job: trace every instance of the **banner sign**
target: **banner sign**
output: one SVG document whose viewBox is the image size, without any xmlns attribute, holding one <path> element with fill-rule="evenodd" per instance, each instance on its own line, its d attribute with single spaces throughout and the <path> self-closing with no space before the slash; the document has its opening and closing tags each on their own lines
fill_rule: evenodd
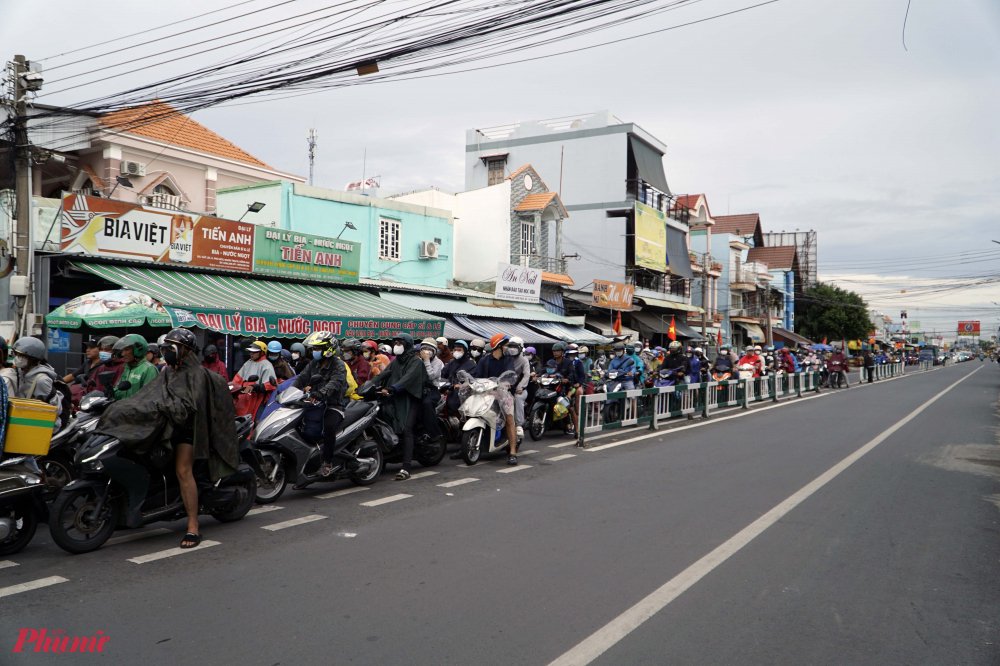
<svg viewBox="0 0 1000 666">
<path fill-rule="evenodd" d="M 958 336 L 980 336 L 980 321 L 958 321 Z"/>
<path fill-rule="evenodd" d="M 635 206 L 635 264 L 654 270 L 662 272 L 667 272 L 666 231 L 666 214 L 636 201 Z"/>
<path fill-rule="evenodd" d="M 625 284 L 595 280 L 592 295 L 592 303 L 594 306 L 619 310 L 632 310 L 633 286 Z"/>
<path fill-rule="evenodd" d="M 284 337 L 301 338 L 315 331 L 329 331 L 338 337 L 378 339 L 389 339 L 401 332 L 410 333 L 414 338 L 436 337 L 442 335 L 443 320 L 355 319 L 344 317 L 326 317 L 315 315 L 301 315 L 235 311 L 207 308 L 186 308 L 166 307 L 174 326 L 200 327 L 226 334 L 269 337 Z"/>
<path fill-rule="evenodd" d="M 495 297 L 498 299 L 530 303 L 539 303 L 542 279 L 542 270 L 499 262 L 498 267 L 497 278 L 495 288 Z"/>
<path fill-rule="evenodd" d="M 257 274 L 330 281 L 355 283 L 359 281 L 361 244 L 308 234 L 258 226 L 255 231 L 253 272 Z"/>
<path fill-rule="evenodd" d="M 361 244 L 308 234 L 286 231 L 181 211 L 164 210 L 141 205 L 76 194 L 67 194 L 63 196 L 61 249 L 66 252 L 255 274 L 298 278 L 321 281 L 357 283 L 359 279 Z"/>
</svg>

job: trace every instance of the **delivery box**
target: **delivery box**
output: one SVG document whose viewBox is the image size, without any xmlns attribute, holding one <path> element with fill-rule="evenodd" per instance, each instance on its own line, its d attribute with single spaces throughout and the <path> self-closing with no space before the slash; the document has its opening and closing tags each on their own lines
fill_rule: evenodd
<svg viewBox="0 0 1000 666">
<path fill-rule="evenodd" d="M 57 408 L 40 400 L 11 398 L 3 452 L 9 454 L 46 455 L 49 450 L 54 424 L 57 417 Z"/>
</svg>

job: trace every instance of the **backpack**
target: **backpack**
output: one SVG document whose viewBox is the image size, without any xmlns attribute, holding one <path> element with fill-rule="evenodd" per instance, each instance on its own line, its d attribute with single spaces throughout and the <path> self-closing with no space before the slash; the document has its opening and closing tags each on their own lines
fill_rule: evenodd
<svg viewBox="0 0 1000 666">
<path fill-rule="evenodd" d="M 58 428 L 66 420 L 62 417 L 72 414 L 72 392 L 69 386 L 59 378 L 54 378 L 52 381 L 52 389 L 43 401 L 57 407 L 56 423 Z M 27 395 L 32 396 L 40 375 L 36 375 L 33 379 L 32 383 Z"/>
</svg>

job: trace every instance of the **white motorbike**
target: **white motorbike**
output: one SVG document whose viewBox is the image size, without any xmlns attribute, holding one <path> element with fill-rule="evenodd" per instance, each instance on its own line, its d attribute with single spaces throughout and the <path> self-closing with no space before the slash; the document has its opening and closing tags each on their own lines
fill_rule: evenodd
<svg viewBox="0 0 1000 666">
<path fill-rule="evenodd" d="M 739 366 L 739 379 L 746 379 L 753 378 L 756 370 L 756 368 L 753 364 L 745 363 Z"/>
<path fill-rule="evenodd" d="M 461 440 L 462 457 L 467 465 L 475 465 L 483 456 L 511 450 L 507 435 L 505 414 L 513 412 L 513 396 L 509 388 L 517 382 L 517 375 L 511 371 L 504 372 L 499 378 L 475 379 L 464 371 L 458 373 L 457 378 L 461 384 L 458 395 L 462 402 L 458 412 L 465 418 Z"/>
</svg>

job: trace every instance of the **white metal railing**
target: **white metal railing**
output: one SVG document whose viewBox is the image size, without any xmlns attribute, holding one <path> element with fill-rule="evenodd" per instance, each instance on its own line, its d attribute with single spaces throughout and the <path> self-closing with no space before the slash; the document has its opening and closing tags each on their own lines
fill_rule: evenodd
<svg viewBox="0 0 1000 666">
<path fill-rule="evenodd" d="M 180 195 L 172 195 L 164 193 L 154 193 L 146 196 L 146 204 L 154 207 L 170 209 L 182 209 L 182 204 Z"/>
<path fill-rule="evenodd" d="M 756 284 L 758 279 L 758 271 L 754 268 L 741 267 L 737 268 L 735 267 L 731 269 L 730 276 L 730 283 L 743 283 Z"/>
<path fill-rule="evenodd" d="M 861 381 L 868 381 L 869 373 L 873 373 L 873 380 L 878 380 L 901 376 L 904 374 L 904 365 L 901 361 L 894 363 L 890 363 L 878 364 L 871 368 L 862 366 L 861 371 Z"/>
</svg>

